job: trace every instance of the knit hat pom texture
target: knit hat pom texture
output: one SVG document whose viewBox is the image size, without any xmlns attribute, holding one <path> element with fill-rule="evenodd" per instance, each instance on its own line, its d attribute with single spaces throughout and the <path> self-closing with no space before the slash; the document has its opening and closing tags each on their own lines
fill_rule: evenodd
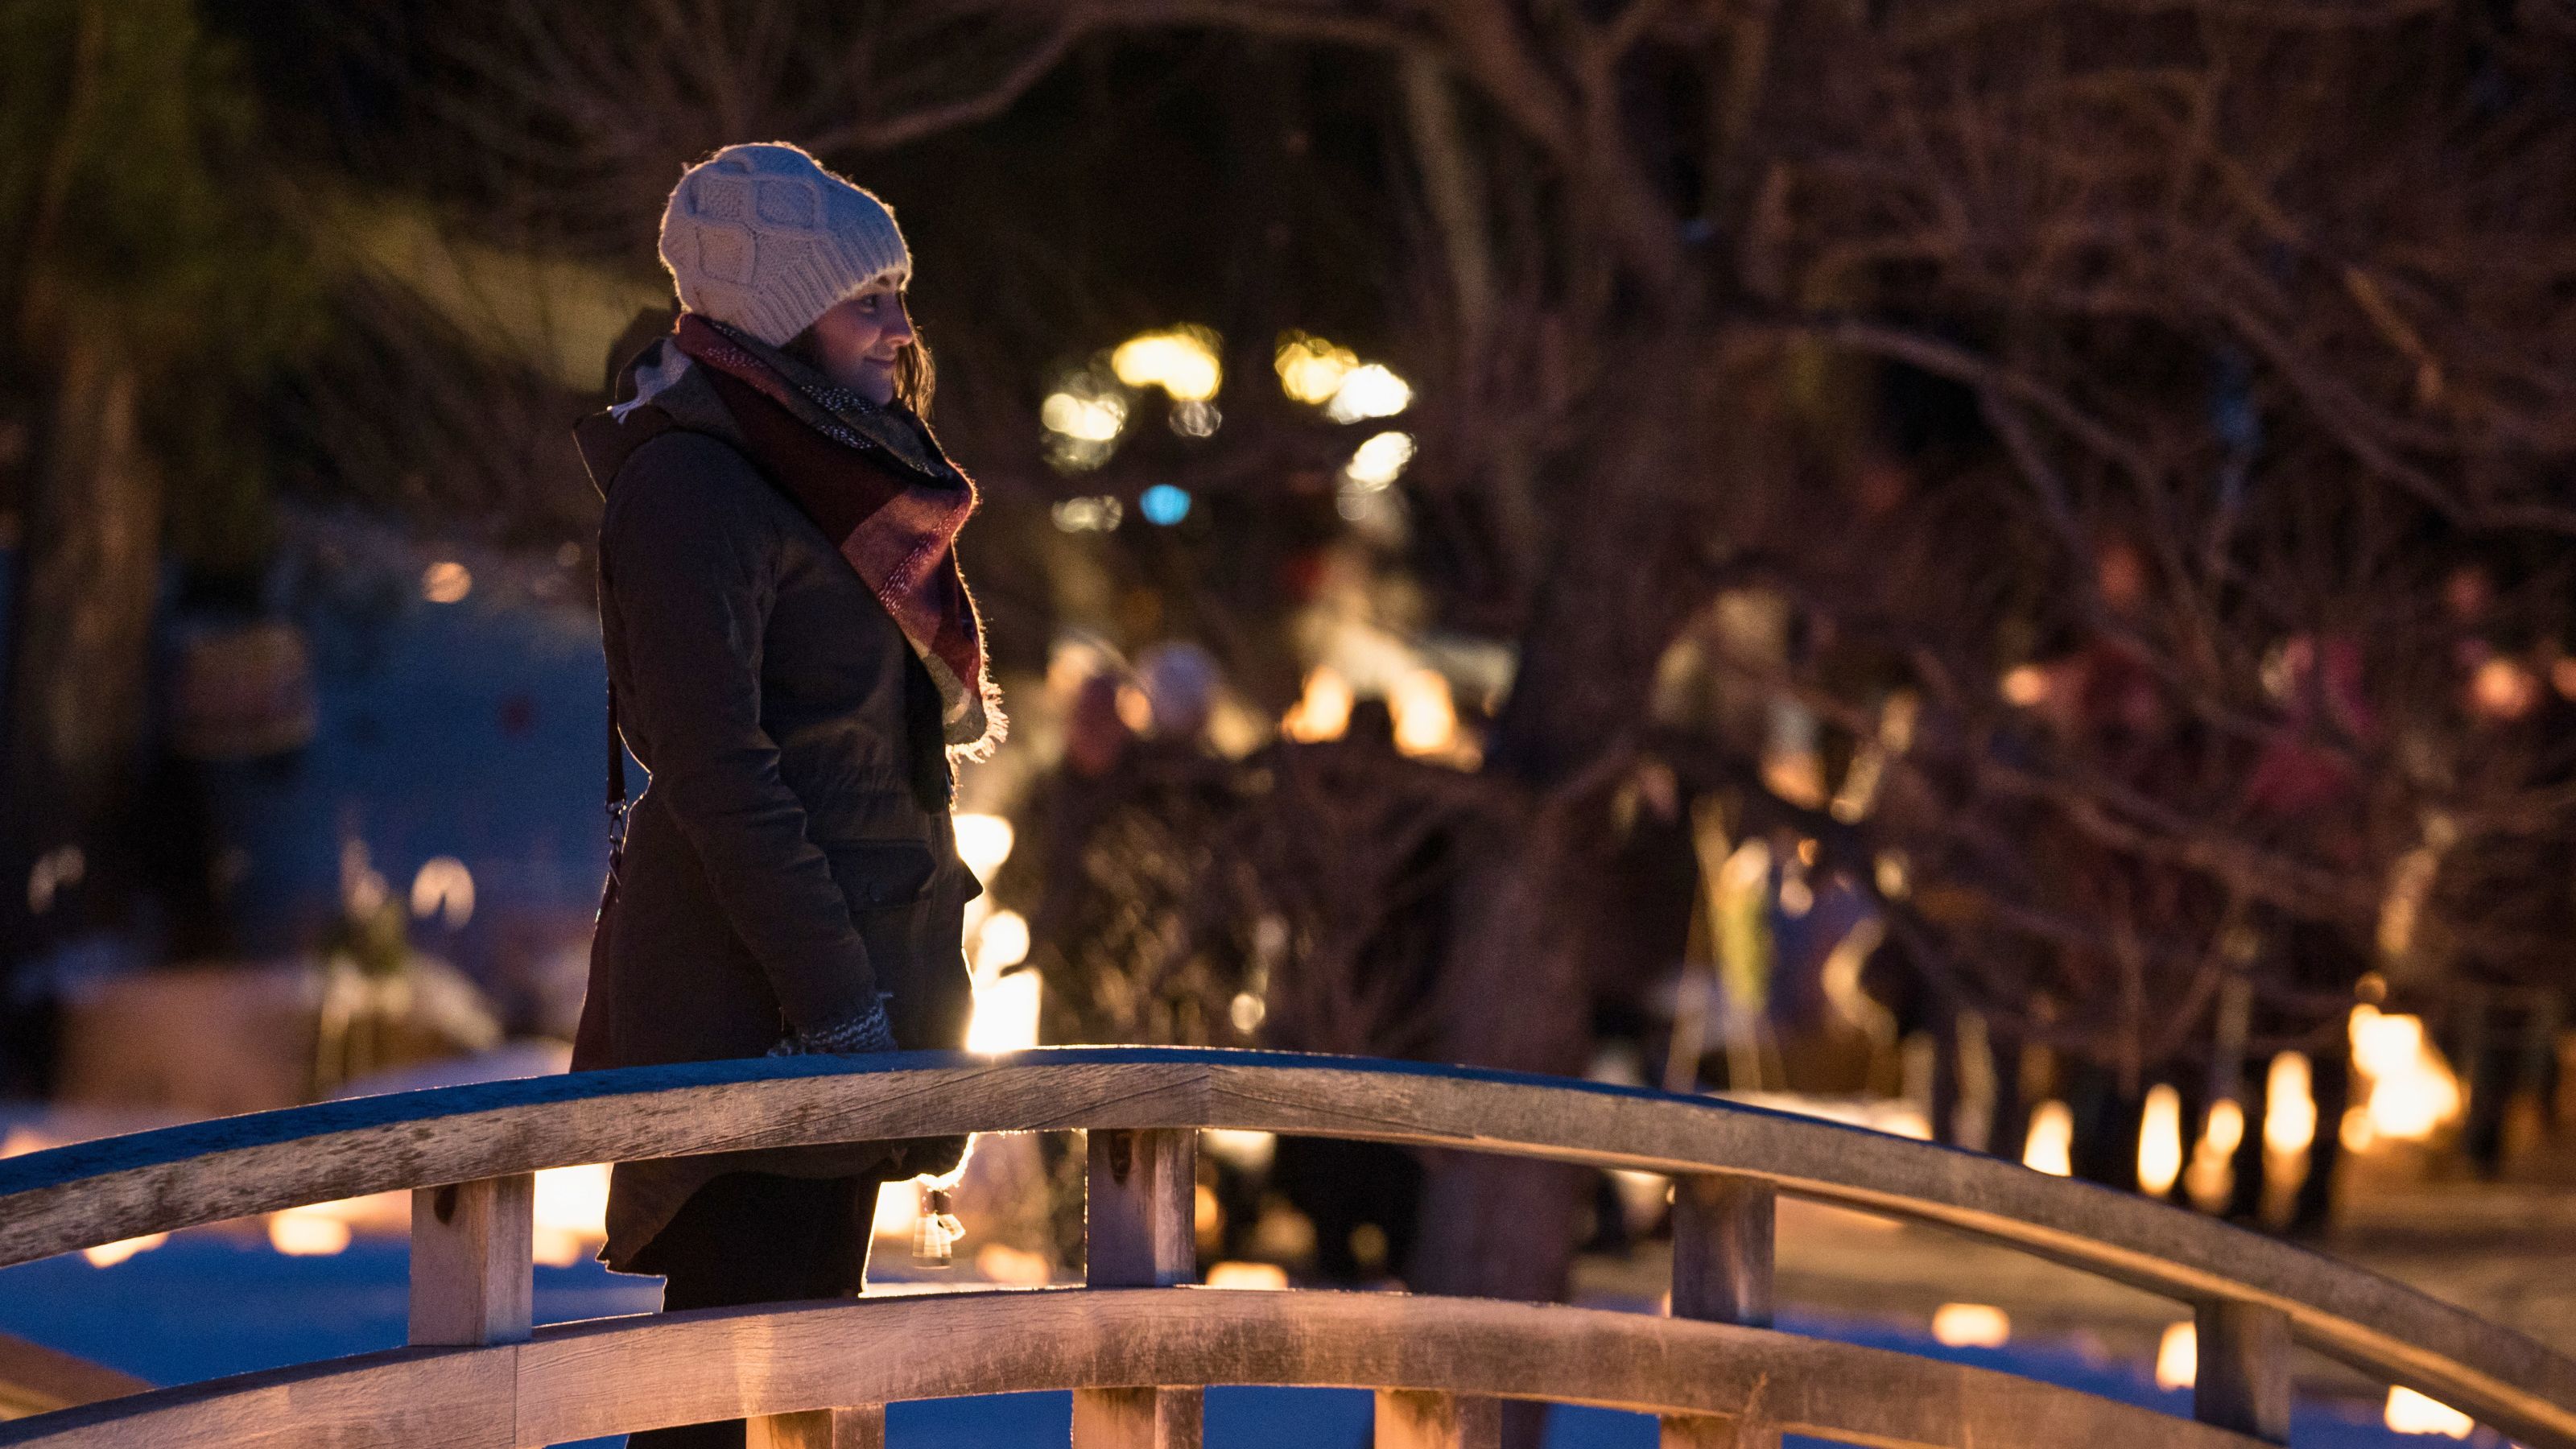
<svg viewBox="0 0 2576 1449">
<path fill-rule="evenodd" d="M 832 173 L 801 148 L 785 142 L 728 146 L 685 172 L 669 198 L 661 225 L 659 251 L 685 308 L 742 330 L 774 347 L 788 342 L 832 306 L 884 278 L 903 286 L 910 274 L 909 252 L 891 210 L 871 193 Z"/>
</svg>

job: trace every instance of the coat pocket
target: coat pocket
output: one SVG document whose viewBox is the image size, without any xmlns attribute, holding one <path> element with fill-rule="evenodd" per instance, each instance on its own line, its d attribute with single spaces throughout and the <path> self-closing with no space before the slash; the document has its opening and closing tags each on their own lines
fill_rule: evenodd
<svg viewBox="0 0 2576 1449">
<path fill-rule="evenodd" d="M 843 842 L 822 847 L 850 907 L 852 921 L 865 944 L 878 990 L 892 994 L 889 1009 L 898 1043 L 906 1049 L 956 1049 L 962 1046 L 972 997 L 962 954 L 962 907 L 973 892 L 973 876 L 952 863 L 945 870 L 927 842 L 915 840 Z M 963 890 L 951 877 L 965 877 Z"/>
</svg>

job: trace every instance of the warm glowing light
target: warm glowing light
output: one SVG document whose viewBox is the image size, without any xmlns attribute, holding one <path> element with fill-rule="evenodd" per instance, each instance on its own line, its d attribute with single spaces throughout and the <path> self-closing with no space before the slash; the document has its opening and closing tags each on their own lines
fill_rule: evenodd
<svg viewBox="0 0 2576 1449">
<path fill-rule="evenodd" d="M 1390 369 L 1380 364 L 1370 363 L 1351 369 L 1343 379 L 1326 406 L 1326 416 L 1335 422 L 1346 423 L 1397 415 L 1410 406 L 1413 396 L 1411 386 Z"/>
<path fill-rule="evenodd" d="M 1248 1174 L 1257 1175 L 1267 1171 L 1275 1157 L 1276 1137 L 1271 1132 L 1248 1129 L 1209 1128 L 1201 1130 L 1200 1140 L 1212 1156 Z"/>
<path fill-rule="evenodd" d="M 1037 971 L 1023 970 L 994 978 L 976 980 L 966 1047 L 975 1052 L 1008 1052 L 1034 1047 L 1038 1043 L 1042 987 Z"/>
<path fill-rule="evenodd" d="M 1359 365 L 1355 354 L 1319 338 L 1292 332 L 1282 339 L 1273 359 L 1284 393 L 1299 402 L 1317 406 L 1329 402 L 1341 388 L 1347 376 Z"/>
<path fill-rule="evenodd" d="M 1109 363 L 1120 382 L 1132 388 L 1161 387 L 1175 402 L 1205 402 L 1217 395 L 1222 379 L 1219 336 L 1205 327 L 1186 325 L 1163 331 L 1140 334 L 1117 346 Z"/>
<path fill-rule="evenodd" d="M 1066 390 L 1049 394 L 1041 406 L 1040 421 L 1048 431 L 1077 442 L 1104 443 L 1115 441 L 1124 425 L 1127 411 L 1125 402 L 1114 396 L 1082 396 Z"/>
<path fill-rule="evenodd" d="M 2245 1129 L 2245 1116 L 2242 1104 L 2232 1098 L 2222 1098 L 2210 1107 L 2205 1125 L 2204 1139 L 2210 1150 L 2223 1156 L 2234 1154 L 2243 1142 Z"/>
<path fill-rule="evenodd" d="M 1205 1277 L 1206 1286 L 1213 1288 L 1272 1291 L 1288 1289 L 1289 1281 L 1284 1269 L 1275 1264 L 1237 1261 L 1222 1261 L 1211 1265 Z"/>
<path fill-rule="evenodd" d="M 909 1239 L 919 1221 L 921 1192 L 915 1179 L 881 1183 L 871 1226 L 872 1235 L 876 1237 Z"/>
<path fill-rule="evenodd" d="M 987 1243 L 978 1249 L 973 1260 L 977 1273 L 989 1282 L 1024 1287 L 1043 1287 L 1052 1280 L 1052 1271 L 1048 1259 L 1041 1254 L 1022 1250 L 998 1243 Z"/>
<path fill-rule="evenodd" d="M 609 1164 L 592 1164 L 541 1170 L 535 1174 L 532 1251 L 536 1262 L 559 1267 L 575 1265 L 606 1238 L 605 1222 L 611 1171 Z"/>
<path fill-rule="evenodd" d="M 2155 1383 L 2162 1389 L 2185 1389 L 2195 1386 L 2197 1370 L 2197 1340 L 2195 1322 L 2185 1320 L 2168 1324 L 2160 1339 L 2154 1369 Z"/>
<path fill-rule="evenodd" d="M 1342 471 L 1344 479 L 1354 490 L 1366 492 L 1383 489 L 1398 479 L 1415 455 L 1417 445 L 1411 435 L 1401 432 L 1389 431 L 1376 434 L 1360 444 Z"/>
<path fill-rule="evenodd" d="M 2271 1072 L 2264 1077 L 2263 1100 L 2263 1148 L 2286 1158 L 2308 1150 L 2308 1144 L 2317 1140 L 2317 1099 L 2309 1093 L 2308 1057 L 2305 1052 L 2284 1052 L 2273 1058 Z"/>
<path fill-rule="evenodd" d="M 2481 713 L 2497 719 L 2518 719 L 2530 712 L 2538 700 L 2540 685 L 2533 673 L 2517 661 L 2503 657 L 2493 657 L 2481 664 L 2472 676 L 2470 694 L 2474 707 Z"/>
<path fill-rule="evenodd" d="M 1015 843 L 1015 829 L 1007 818 L 994 814 L 966 813 L 953 816 L 955 843 L 959 856 L 980 881 L 989 884 L 995 872 L 1008 860 Z"/>
<path fill-rule="evenodd" d="M 1991 1305 L 1967 1303 L 1945 1303 L 1935 1310 L 1930 1328 L 1936 1341 L 1950 1347 L 2002 1348 L 2010 1339 L 2010 1319 L 2003 1310 Z"/>
<path fill-rule="evenodd" d="M 2354 1066 L 2367 1080 L 2365 1140 L 2424 1141 L 2460 1114 L 2465 1098 L 2456 1075 L 2428 1041 L 2422 1019 L 2416 1015 L 2383 1013 L 2368 1002 L 2354 1006 L 2347 1026 Z"/>
<path fill-rule="evenodd" d="M 2378 1139 L 2367 1107 L 2359 1105 L 2348 1106 L 2342 1117 L 2338 1133 L 2340 1144 L 2345 1150 L 2355 1153 L 2367 1152 L 2375 1145 Z"/>
<path fill-rule="evenodd" d="M 1266 1004 L 1260 996 L 1249 992 L 1236 994 L 1230 1003 L 1228 1012 L 1229 1020 L 1239 1034 L 1248 1036 L 1257 1031 L 1266 1018 Z"/>
<path fill-rule="evenodd" d="M 1880 892 L 1892 900 L 1902 900 L 1908 895 L 1909 883 L 1906 861 L 1900 853 L 1889 851 L 1880 853 L 1873 862 L 1873 879 Z"/>
<path fill-rule="evenodd" d="M 352 1227 L 325 1204 L 295 1208 L 271 1214 L 267 1226 L 267 1235 L 274 1251 L 291 1256 L 333 1256 L 347 1249 L 353 1237 Z"/>
<path fill-rule="evenodd" d="M 2037 665 L 2025 664 L 2009 669 L 2002 677 L 1999 684 L 2000 693 L 2007 703 L 2023 708 L 2034 707 L 2045 701 L 2049 693 L 2049 680 L 2046 671 Z"/>
<path fill-rule="evenodd" d="M 2182 1180 L 2191 1201 L 2205 1211 L 2222 1211 L 2232 1194 L 2234 1183 L 2234 1156 L 2245 1138 L 2246 1122 L 2243 1106 L 2232 1098 L 2222 1098 L 2211 1106 L 2205 1119 L 2203 1131 L 2194 1146 Z"/>
<path fill-rule="evenodd" d="M 1352 689 L 1340 673 L 1329 666 L 1318 666 L 1308 674 L 1301 698 L 1282 719 L 1281 730 L 1291 740 L 1310 743 L 1339 739 L 1345 732 L 1355 699 Z"/>
<path fill-rule="evenodd" d="M 2180 1175 L 2183 1163 L 2181 1103 L 2178 1091 L 2169 1084 L 2160 1083 L 2150 1088 L 2144 1101 L 2138 1149 L 2137 1171 L 2141 1190 L 2159 1198 L 2168 1194 Z"/>
<path fill-rule="evenodd" d="M 2392 1386 L 2384 1410 L 2386 1428 L 2399 1433 L 2442 1436 L 2453 1439 L 2465 1439 L 2475 1430 L 2475 1423 L 2469 1416 L 2419 1392 L 2403 1386 Z"/>
<path fill-rule="evenodd" d="M 473 581 L 469 570 L 461 563 L 454 561 L 441 561 L 431 564 L 424 572 L 421 582 L 422 595 L 430 602 L 445 604 L 461 601 L 470 591 Z"/>
<path fill-rule="evenodd" d="M 475 888 L 472 874 L 461 861 L 452 856 L 438 856 L 424 863 L 416 874 L 410 893 L 411 910 L 414 917 L 426 919 L 436 913 L 450 930 L 461 928 L 469 921 L 475 908 Z"/>
<path fill-rule="evenodd" d="M 2032 1113 L 2022 1161 L 2026 1167 L 2045 1174 L 2063 1177 L 2071 1176 L 2072 1114 L 2066 1103 L 2054 1099 L 2042 1102 Z"/>
<path fill-rule="evenodd" d="M 2385 1014 L 2369 1003 L 2355 1005 L 2348 1020 L 2348 1035 L 2356 1068 L 2376 1078 L 2400 1074 L 2410 1066 L 2422 1048 L 2424 1037 L 2422 1020 L 2417 1016 Z"/>
<path fill-rule="evenodd" d="M 1138 734 L 1146 734 L 1152 729 L 1154 718 L 1152 699 L 1145 690 L 1131 684 L 1122 684 L 1117 689 L 1114 700 L 1115 712 L 1121 723 L 1129 730 Z"/>
<path fill-rule="evenodd" d="M 102 1268 L 110 1267 L 123 1262 L 139 1253 L 151 1250 L 165 1244 L 170 1236 L 166 1231 L 116 1241 L 83 1249 L 82 1256 L 92 1266 Z"/>
<path fill-rule="evenodd" d="M 973 960 L 974 973 L 978 979 L 994 979 L 1026 959 L 1031 946 L 1031 935 L 1026 918 L 1016 911 L 1000 910 L 990 916 L 977 931 Z"/>
<path fill-rule="evenodd" d="M 1448 680 L 1436 671 L 1422 667 L 1400 677 L 1388 694 L 1388 704 L 1393 718 L 1395 742 L 1401 752 L 1415 756 L 1439 754 L 1449 750 L 1456 740 L 1456 716 Z"/>
</svg>

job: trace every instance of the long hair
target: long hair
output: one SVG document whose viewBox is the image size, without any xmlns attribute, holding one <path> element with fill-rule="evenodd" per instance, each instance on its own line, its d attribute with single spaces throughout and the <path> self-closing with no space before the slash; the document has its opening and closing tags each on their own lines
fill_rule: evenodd
<svg viewBox="0 0 2576 1449">
<path fill-rule="evenodd" d="M 892 400 L 926 424 L 929 418 L 936 377 L 935 363 L 917 322 L 913 322 L 914 340 L 898 354 Z M 783 345 L 781 349 L 820 371 L 824 368 L 821 351 L 816 342 L 814 328 L 810 326 Z"/>
<path fill-rule="evenodd" d="M 913 342 L 898 355 L 893 399 L 923 422 L 928 422 L 936 380 L 935 361 L 915 321 Z"/>
</svg>

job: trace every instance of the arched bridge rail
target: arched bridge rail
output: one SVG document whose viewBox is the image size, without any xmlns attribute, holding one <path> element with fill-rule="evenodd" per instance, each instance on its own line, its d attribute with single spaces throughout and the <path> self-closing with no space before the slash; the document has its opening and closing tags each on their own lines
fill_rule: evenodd
<svg viewBox="0 0 2576 1449">
<path fill-rule="evenodd" d="M 1058 1048 L 994 1056 L 930 1054 L 709 1063 L 526 1079 L 319 1104 L 86 1143 L 0 1161 L 0 1266 L 169 1229 L 387 1190 L 415 1190 L 411 1348 L 117 1398 L 0 1425 L 0 1445 L 530 1445 L 734 1414 L 755 1415 L 755 1442 L 849 1448 L 878 1441 L 886 1400 L 1038 1388 L 1075 1388 L 1078 1444 L 1194 1442 L 1199 1384 L 1236 1382 L 1377 1387 L 1380 1444 L 1465 1445 L 1490 1437 L 1493 1396 L 1599 1403 L 1663 1413 L 1667 1445 L 1773 1443 L 1783 1428 L 1868 1445 L 2238 1445 L 2286 1440 L 2292 1340 L 2445 1401 L 2534 1449 L 2576 1449 L 2576 1364 L 2510 1331 L 2371 1274 L 2186 1211 L 1963 1152 L 1724 1102 L 1521 1075 L 1345 1058 L 1191 1049 Z M 852 1140 L 1075 1128 L 1091 1130 L 1088 1288 L 896 1297 L 529 1326 L 529 1174 L 552 1166 Z M 1402 1295 L 1190 1289 L 1192 1151 L 1202 1127 L 1241 1128 L 1509 1154 L 1672 1174 L 1676 1183 L 1674 1318 Z M 2003 1374 L 1769 1330 L 1772 1201 L 1780 1192 L 1961 1230 L 2192 1304 L 2201 1331 L 2196 1423 Z"/>
</svg>

